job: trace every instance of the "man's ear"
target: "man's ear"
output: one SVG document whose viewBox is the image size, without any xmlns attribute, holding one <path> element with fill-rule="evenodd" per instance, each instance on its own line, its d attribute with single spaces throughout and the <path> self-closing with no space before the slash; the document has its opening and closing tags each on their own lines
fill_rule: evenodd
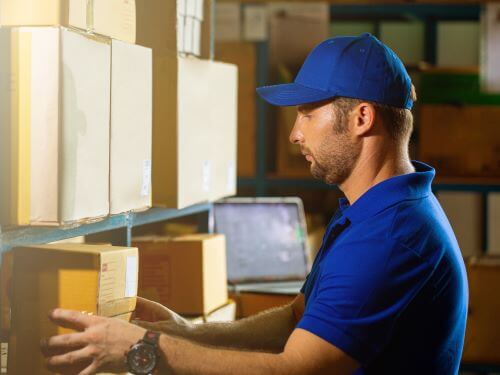
<svg viewBox="0 0 500 375">
<path fill-rule="evenodd" d="M 351 113 L 353 122 L 353 133 L 358 136 L 362 136 L 366 134 L 371 131 L 375 123 L 376 112 L 374 107 L 371 103 L 362 102 L 354 108 Z"/>
</svg>

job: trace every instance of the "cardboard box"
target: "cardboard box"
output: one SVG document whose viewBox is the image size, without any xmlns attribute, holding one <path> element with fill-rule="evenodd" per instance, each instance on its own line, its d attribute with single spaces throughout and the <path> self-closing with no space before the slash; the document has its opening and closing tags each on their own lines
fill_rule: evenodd
<svg viewBox="0 0 500 375">
<path fill-rule="evenodd" d="M 3 52 L 0 56 L 0 113 L 2 158 L 0 162 L 2 177 L 1 204 L 0 223 L 18 225 L 63 223 L 107 215 L 109 211 L 109 139 L 111 67 L 111 46 L 108 39 L 92 37 L 62 28 L 46 27 L 42 28 L 0 28 L 0 47 Z"/>
<path fill-rule="evenodd" d="M 490 254 L 500 255 L 500 193 L 496 192 L 489 192 L 487 198 L 487 230 L 488 236 L 487 240 L 488 244 L 487 251 Z"/>
<path fill-rule="evenodd" d="M 15 374 L 49 374 L 44 365 L 44 360 L 39 349 L 39 342 L 41 338 L 69 332 L 70 330 L 58 327 L 48 321 L 47 312 L 57 307 L 81 311 L 104 316 L 116 316 L 129 313 L 135 309 L 137 290 L 138 268 L 138 253 L 136 248 L 131 248 L 73 244 L 61 244 L 57 245 L 43 245 L 17 248 L 13 249 L 13 280 L 12 325 L 9 346 L 9 372 Z"/>
<path fill-rule="evenodd" d="M 236 294 L 231 293 L 229 297 L 237 302 L 237 318 L 243 318 L 255 315 L 269 309 L 283 306 L 292 302 L 296 297 L 295 295 L 268 293 L 256 293 L 244 292 Z"/>
<path fill-rule="evenodd" d="M 467 262 L 467 269 L 469 284 L 469 308 L 467 326 L 462 361 L 466 363 L 500 363 L 500 353 L 498 350 L 500 343 L 500 329 L 498 323 L 498 316 L 500 316 L 500 300 L 498 297 L 500 294 L 500 257 L 484 257 L 482 258 L 475 258 Z"/>
<path fill-rule="evenodd" d="M 256 82 L 256 65 L 257 55 L 255 43 L 241 42 L 217 42 L 215 48 L 215 56 L 217 60 L 237 65 L 239 74 L 238 79 L 238 139 L 237 162 L 238 176 L 251 177 L 255 176 L 256 170 Z"/>
<path fill-rule="evenodd" d="M 0 26 L 38 26 L 65 25 L 67 24 L 69 5 L 69 0 L 0 0 Z"/>
<path fill-rule="evenodd" d="M 453 229 L 463 256 L 468 257 L 479 255 L 482 253 L 483 248 L 482 244 L 483 212 L 482 196 L 480 193 L 468 192 L 462 192 L 442 191 L 437 193 L 437 197 Z"/>
<path fill-rule="evenodd" d="M 416 65 L 425 60 L 424 54 L 425 26 L 423 22 L 419 21 L 414 21 L 410 22 L 406 21 L 385 21 L 380 23 L 380 40 L 390 47 L 406 65 Z"/>
<path fill-rule="evenodd" d="M 185 316 L 186 319 L 195 324 L 212 323 L 231 322 L 236 320 L 236 302 L 230 299 L 225 305 L 208 314 L 208 315 L 194 317 L 192 316 Z"/>
<path fill-rule="evenodd" d="M 435 167 L 439 177 L 453 177 L 490 179 L 498 182 L 500 174 L 500 149 L 496 140 L 500 139 L 500 128 L 497 122 L 500 115 L 500 106 L 465 106 L 443 105 L 421 105 L 421 117 L 419 135 L 419 158 Z"/>
<path fill-rule="evenodd" d="M 437 41 L 436 39 L 437 49 L 436 59 L 437 66 L 448 67 L 469 67 L 473 66 L 477 67 L 479 64 L 480 40 L 480 25 L 478 21 L 454 21 L 441 21 L 437 22 Z"/>
<path fill-rule="evenodd" d="M 225 196 L 235 195 L 236 189 L 236 151 L 237 129 L 237 68 L 232 65 L 210 61 L 174 56 L 154 59 L 154 114 L 153 137 L 153 205 L 181 208 L 197 203 L 216 200 Z"/>
<path fill-rule="evenodd" d="M 151 206 L 152 200 L 151 190 L 152 150 L 152 97 L 153 93 L 152 74 L 152 53 L 151 49 L 119 41 L 112 40 L 111 93 L 110 181 L 110 214 L 116 214 L 133 210 L 145 209 Z"/>
<path fill-rule="evenodd" d="M 139 248 L 140 261 L 139 284 L 139 295 L 145 298 L 156 301 L 181 314 L 194 315 L 206 315 L 225 304 L 228 300 L 227 289 L 225 239 L 224 235 L 214 234 L 197 234 L 172 238 L 164 237 L 142 237 L 133 239 L 133 245 Z"/>
<path fill-rule="evenodd" d="M 54 25 L 71 26 L 120 40 L 145 46 L 154 49 L 155 54 L 163 55 L 169 51 L 177 52 L 177 2 L 173 0 L 95 0 L 91 1 L 83 0 L 0 0 L 0 26 L 47 26 Z M 195 5 L 193 16 L 203 22 L 203 32 L 202 49 L 204 57 L 210 57 L 211 32 L 212 28 L 211 17 L 206 17 L 203 21 L 203 13 L 210 14 L 211 0 L 204 1 L 198 0 Z"/>
</svg>

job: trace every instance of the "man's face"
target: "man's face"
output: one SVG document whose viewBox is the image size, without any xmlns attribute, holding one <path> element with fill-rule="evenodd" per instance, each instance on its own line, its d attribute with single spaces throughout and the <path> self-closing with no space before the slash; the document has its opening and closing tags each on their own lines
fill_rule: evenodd
<svg viewBox="0 0 500 375">
<path fill-rule="evenodd" d="M 344 119 L 345 123 L 341 123 L 340 117 L 336 114 L 336 110 L 332 105 L 331 101 L 299 106 L 296 121 L 289 138 L 291 142 L 300 146 L 302 153 L 311 164 L 310 169 L 314 178 L 322 180 L 329 184 L 342 184 L 350 175 L 361 153 L 361 144 L 353 139 L 348 122 L 349 116 Z"/>
</svg>

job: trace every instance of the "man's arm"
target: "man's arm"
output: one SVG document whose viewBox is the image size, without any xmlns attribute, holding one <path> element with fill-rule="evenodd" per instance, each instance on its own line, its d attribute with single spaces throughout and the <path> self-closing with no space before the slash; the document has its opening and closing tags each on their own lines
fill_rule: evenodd
<svg viewBox="0 0 500 375">
<path fill-rule="evenodd" d="M 204 346 L 182 339 L 163 334 L 160 338 L 160 354 L 159 374 L 204 375 L 262 374 L 285 375 L 323 375 L 351 375 L 359 366 L 356 361 L 336 347 L 311 333 L 301 329 L 295 329 L 289 339 L 283 351 L 278 354 L 221 349 Z M 88 375 L 100 372 L 123 372 L 127 370 L 124 361 L 124 356 L 128 349 L 144 335 L 145 329 L 119 320 L 94 316 L 90 316 L 73 311 L 56 309 L 50 316 L 55 323 L 66 327 L 81 330 L 76 333 L 55 336 L 42 343 L 42 350 L 46 357 L 49 370 L 59 373 L 77 373 L 81 375 Z"/>
<path fill-rule="evenodd" d="M 173 317 L 167 321 L 156 322 L 134 321 L 139 325 L 150 330 L 160 331 L 169 335 L 186 339 L 201 344 L 229 348 L 262 351 L 278 353 L 282 352 L 287 341 L 304 312 L 304 296 L 300 293 L 292 303 L 281 307 L 268 310 L 254 316 L 228 323 L 217 323 L 193 324 L 174 315 L 166 310 Z"/>
</svg>

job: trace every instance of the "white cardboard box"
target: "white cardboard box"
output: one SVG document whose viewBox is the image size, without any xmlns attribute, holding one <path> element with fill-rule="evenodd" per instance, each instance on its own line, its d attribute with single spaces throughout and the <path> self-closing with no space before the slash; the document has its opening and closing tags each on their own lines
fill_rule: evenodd
<svg viewBox="0 0 500 375">
<path fill-rule="evenodd" d="M 152 148 L 152 53 L 151 49 L 119 41 L 113 39 L 112 43 L 111 92 L 111 128 L 110 151 L 110 214 L 116 214 L 133 210 L 145 209 L 151 206 L 151 170 Z"/>
<path fill-rule="evenodd" d="M 56 224 L 103 216 L 109 214 L 109 143 L 111 46 L 108 40 L 88 36 L 62 28 L 50 27 L 33 28 L 0 28 L 1 60 L 0 85 L 2 101 L 2 130 L 15 136 L 9 140 L 2 138 L 0 143 L 10 142 L 10 158 L 2 159 L 2 176 L 7 169 L 13 183 L 9 191 L 2 191 L 2 206 L 11 205 L 9 215 L 1 218 L 3 223 L 22 225 L 33 224 Z M 10 196 L 18 199 L 9 200 Z"/>
<path fill-rule="evenodd" d="M 437 196 L 440 203 L 449 220 L 459 244 L 461 250 L 464 257 L 480 255 L 482 251 L 482 229 L 483 223 L 482 216 L 482 197 L 480 193 L 468 192 L 446 192 L 438 192 Z"/>
<path fill-rule="evenodd" d="M 168 56 L 164 58 L 156 58 L 154 62 L 154 102 L 156 106 L 155 112 L 153 148 L 153 204 L 173 208 L 181 208 L 194 204 L 208 201 L 235 194 L 236 178 L 237 90 L 237 68 L 233 65 L 189 57 Z"/>
</svg>

